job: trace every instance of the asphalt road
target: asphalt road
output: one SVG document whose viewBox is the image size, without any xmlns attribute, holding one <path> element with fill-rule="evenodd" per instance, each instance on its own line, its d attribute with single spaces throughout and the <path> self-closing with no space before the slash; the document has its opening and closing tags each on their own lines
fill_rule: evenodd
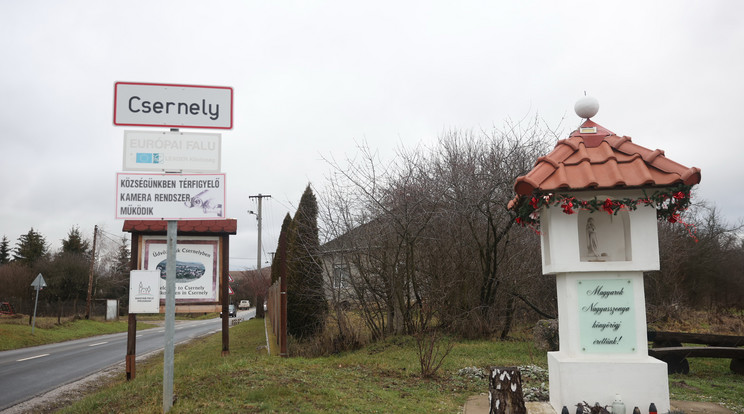
<svg viewBox="0 0 744 414">
<path fill-rule="evenodd" d="M 69 383 L 85 377 L 125 360 L 127 336 L 126 332 L 28 348 L 0 352 L 0 411 Z M 221 318 L 206 320 L 176 322 L 174 341 L 176 344 L 187 340 L 221 331 Z M 138 356 L 163 349 L 165 340 L 163 327 L 137 331 L 136 351 Z M 239 311 L 237 315 L 245 320 L 255 317 L 255 308 L 247 311 Z"/>
</svg>

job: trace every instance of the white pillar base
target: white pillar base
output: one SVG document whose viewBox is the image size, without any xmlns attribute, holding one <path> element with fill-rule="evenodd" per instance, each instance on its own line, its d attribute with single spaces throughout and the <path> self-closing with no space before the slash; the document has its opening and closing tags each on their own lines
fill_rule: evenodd
<svg viewBox="0 0 744 414">
<path fill-rule="evenodd" d="M 550 402 L 555 412 L 560 413 L 563 406 L 568 407 L 570 413 L 575 412 L 577 403 L 585 401 L 593 406 L 596 401 L 602 406 L 611 405 L 617 393 L 619 394 L 626 407 L 626 413 L 632 413 L 634 407 L 638 406 L 642 413 L 647 412 L 651 402 L 655 404 L 659 413 L 667 413 L 670 409 L 667 364 L 652 357 L 626 359 L 614 358 L 610 356 L 603 358 L 594 357 L 590 359 L 585 358 L 569 357 L 560 352 L 548 352 L 550 395 Z"/>
</svg>

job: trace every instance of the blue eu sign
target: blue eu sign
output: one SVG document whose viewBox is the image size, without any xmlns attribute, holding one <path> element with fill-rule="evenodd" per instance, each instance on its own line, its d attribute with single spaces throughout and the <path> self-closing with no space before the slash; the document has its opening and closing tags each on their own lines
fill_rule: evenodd
<svg viewBox="0 0 744 414">
<path fill-rule="evenodd" d="M 141 164 L 157 164 L 161 163 L 161 154 L 157 153 L 136 153 L 136 163 Z"/>
</svg>

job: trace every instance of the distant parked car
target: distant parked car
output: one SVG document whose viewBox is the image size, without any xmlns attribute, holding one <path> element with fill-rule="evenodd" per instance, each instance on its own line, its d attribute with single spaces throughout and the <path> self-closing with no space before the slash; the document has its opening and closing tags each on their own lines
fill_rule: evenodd
<svg viewBox="0 0 744 414">
<path fill-rule="evenodd" d="M 249 300 L 241 300 L 238 306 L 238 309 L 245 310 L 249 309 L 250 308 L 250 304 Z"/>
<path fill-rule="evenodd" d="M 228 308 L 228 311 L 229 317 L 235 317 L 237 316 L 237 312 L 236 308 L 234 304 L 230 304 Z M 222 312 L 220 312 L 220 316 L 222 316 Z"/>
</svg>

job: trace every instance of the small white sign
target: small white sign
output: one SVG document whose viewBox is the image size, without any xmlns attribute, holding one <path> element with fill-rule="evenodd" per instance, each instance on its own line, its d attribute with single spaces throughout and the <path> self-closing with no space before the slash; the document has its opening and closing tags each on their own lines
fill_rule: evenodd
<svg viewBox="0 0 744 414">
<path fill-rule="evenodd" d="M 159 313 L 160 293 L 160 270 L 130 270 L 129 313 Z"/>
<path fill-rule="evenodd" d="M 116 214 L 116 219 L 167 220 L 189 220 L 222 219 L 226 218 L 225 209 L 226 188 L 225 183 L 225 174 L 156 174 L 134 173 L 117 173 Z"/>
<path fill-rule="evenodd" d="M 135 126 L 208 128 L 225 129 L 232 129 L 232 111 L 233 89 L 228 87 L 168 84 L 122 82 L 116 82 L 114 94 L 114 124 L 122 126 Z"/>
<path fill-rule="evenodd" d="M 124 131 L 123 169 L 127 171 L 155 171 L 217 173 L 221 171 L 221 134 L 207 133 L 163 132 L 140 131 Z"/>
</svg>

